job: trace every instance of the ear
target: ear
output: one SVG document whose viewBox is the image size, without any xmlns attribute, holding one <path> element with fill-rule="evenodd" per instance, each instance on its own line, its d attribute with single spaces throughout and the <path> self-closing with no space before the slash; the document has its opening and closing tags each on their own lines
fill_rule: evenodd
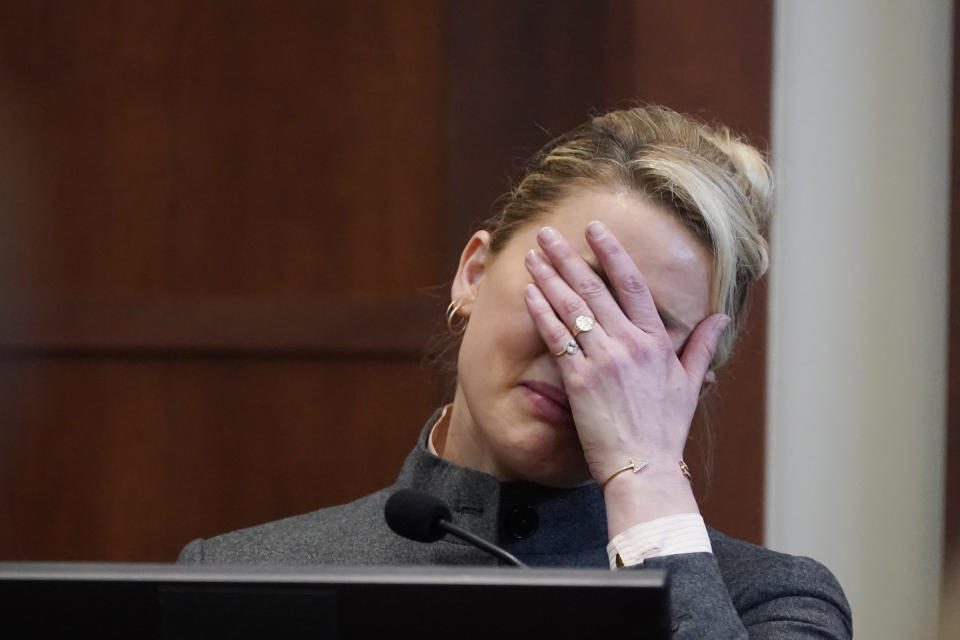
<svg viewBox="0 0 960 640">
<path fill-rule="evenodd" d="M 490 234 L 486 231 L 478 231 L 470 238 L 462 252 L 457 272 L 451 287 L 451 299 L 459 301 L 461 305 L 458 314 L 463 317 L 468 318 L 472 311 L 472 307 L 476 299 L 478 288 L 485 271 L 489 255 L 489 244 Z"/>
</svg>

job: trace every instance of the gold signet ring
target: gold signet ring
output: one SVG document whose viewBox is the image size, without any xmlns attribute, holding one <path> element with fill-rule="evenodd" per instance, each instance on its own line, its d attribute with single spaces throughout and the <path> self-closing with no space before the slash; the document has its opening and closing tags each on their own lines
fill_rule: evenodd
<svg viewBox="0 0 960 640">
<path fill-rule="evenodd" d="M 581 333 L 589 332 L 594 327 L 595 323 L 594 319 L 584 315 L 580 315 L 575 320 L 575 327 L 573 332 L 573 336 L 576 337 Z"/>
</svg>

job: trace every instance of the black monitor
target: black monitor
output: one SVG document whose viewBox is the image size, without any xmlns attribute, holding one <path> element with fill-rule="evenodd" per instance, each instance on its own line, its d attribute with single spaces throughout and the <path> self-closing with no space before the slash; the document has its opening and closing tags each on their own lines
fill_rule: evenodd
<svg viewBox="0 0 960 640">
<path fill-rule="evenodd" d="M 64 563 L 0 563 L 0 633 L 5 637 L 77 637 L 82 634 L 100 638 L 309 638 L 313 639 L 394 638 L 566 638 L 669 638 L 668 598 L 663 570 L 526 569 L 458 567 L 400 567 L 346 568 Z"/>
</svg>

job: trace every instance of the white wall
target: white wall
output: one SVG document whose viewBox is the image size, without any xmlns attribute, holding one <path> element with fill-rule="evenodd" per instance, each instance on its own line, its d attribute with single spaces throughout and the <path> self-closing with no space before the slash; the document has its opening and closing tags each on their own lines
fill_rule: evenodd
<svg viewBox="0 0 960 640">
<path fill-rule="evenodd" d="M 770 548 L 817 557 L 837 574 L 853 606 L 856 636 L 871 639 L 935 638 L 942 552 L 947 332 L 947 278 L 952 6 L 951 0 L 777 0 L 775 16 L 773 152 L 778 191 L 773 227 L 770 284 L 766 541 Z"/>
</svg>

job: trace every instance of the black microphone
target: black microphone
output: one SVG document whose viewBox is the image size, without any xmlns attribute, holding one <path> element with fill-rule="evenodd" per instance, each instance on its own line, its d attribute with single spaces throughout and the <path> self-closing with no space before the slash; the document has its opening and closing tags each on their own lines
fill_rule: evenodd
<svg viewBox="0 0 960 640">
<path fill-rule="evenodd" d="M 445 502 L 432 494 L 412 489 L 401 489 L 393 494 L 386 503 L 384 513 L 387 524 L 397 534 L 419 542 L 435 542 L 448 533 L 457 537 L 516 567 L 527 568 L 525 564 L 513 555 L 501 548 L 452 523 L 452 513 Z"/>
</svg>

